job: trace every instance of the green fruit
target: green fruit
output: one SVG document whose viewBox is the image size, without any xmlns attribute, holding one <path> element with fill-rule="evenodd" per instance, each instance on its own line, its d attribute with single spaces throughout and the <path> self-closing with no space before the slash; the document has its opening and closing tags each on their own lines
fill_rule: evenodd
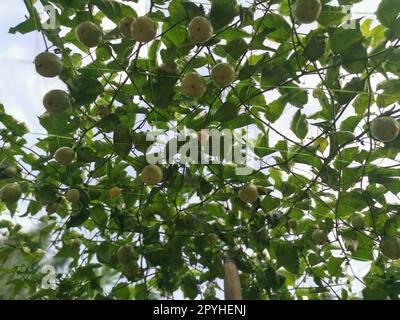
<svg viewBox="0 0 400 320">
<path fill-rule="evenodd" d="M 82 243 L 80 239 L 78 238 L 77 238 L 73 240 L 71 246 L 75 249 L 79 249 Z"/>
<path fill-rule="evenodd" d="M 380 244 L 380 248 L 382 253 L 387 257 L 390 259 L 394 260 L 400 258 L 400 239 L 397 237 L 386 237 L 384 238 L 383 238 Z"/>
<path fill-rule="evenodd" d="M 209 245 L 216 245 L 218 243 L 219 239 L 219 237 L 214 233 L 209 233 L 207 237 L 207 241 Z"/>
<path fill-rule="evenodd" d="M 58 203 L 51 203 L 46 206 L 46 211 L 49 215 L 50 214 L 57 212 L 60 207 L 60 204 Z"/>
<path fill-rule="evenodd" d="M 61 147 L 55 152 L 54 157 L 57 162 L 63 165 L 69 165 L 73 161 L 75 157 L 75 153 L 73 149 L 68 147 Z"/>
<path fill-rule="evenodd" d="M 181 90 L 184 95 L 191 98 L 199 98 L 203 95 L 206 90 L 206 84 L 204 80 L 199 74 L 195 73 L 189 73 L 185 75 L 185 76 L 181 81 Z"/>
<path fill-rule="evenodd" d="M 122 191 L 122 189 L 116 186 L 110 189 L 108 193 L 110 198 L 116 198 L 120 196 Z"/>
<path fill-rule="evenodd" d="M 312 239 L 314 243 L 318 245 L 322 245 L 326 243 L 328 240 L 328 239 L 324 231 L 319 229 L 317 229 L 312 232 Z"/>
<path fill-rule="evenodd" d="M 65 195 L 65 197 L 69 202 L 74 203 L 78 202 L 80 198 L 80 191 L 77 189 L 69 189 Z"/>
<path fill-rule="evenodd" d="M 98 113 L 101 118 L 103 118 L 109 115 L 110 114 L 110 110 L 108 106 L 104 105 L 100 105 L 98 108 Z"/>
<path fill-rule="evenodd" d="M 36 56 L 34 62 L 37 73 L 44 77 L 49 77 L 49 78 L 58 76 L 60 73 L 63 67 L 62 63 L 58 56 L 52 53 L 48 52 L 43 52 Z"/>
<path fill-rule="evenodd" d="M 293 13 L 297 22 L 304 24 L 307 24 L 312 23 L 317 20 L 321 12 L 321 4 L 319 0 L 297 0 L 293 6 Z"/>
<path fill-rule="evenodd" d="M 132 39 L 131 30 L 131 26 L 133 22 L 136 19 L 133 17 L 124 17 L 120 22 L 118 26 L 121 33 L 124 37 Z"/>
<path fill-rule="evenodd" d="M 370 127 L 372 137 L 377 140 L 384 142 L 390 142 L 394 140 L 398 137 L 400 130 L 400 126 L 399 122 L 395 119 L 391 117 L 387 116 L 383 116 L 376 118 L 371 122 Z"/>
<path fill-rule="evenodd" d="M 126 216 L 122 219 L 121 226 L 122 230 L 125 231 L 131 231 L 136 230 L 134 229 L 138 227 L 137 222 L 134 217 L 130 216 Z"/>
<path fill-rule="evenodd" d="M 117 257 L 118 261 L 122 264 L 126 264 L 134 259 L 134 250 L 133 246 L 129 245 L 124 245 L 120 247 L 117 252 Z"/>
<path fill-rule="evenodd" d="M 143 43 L 146 43 L 152 40 L 156 37 L 157 29 L 157 24 L 151 19 L 145 16 L 143 16 L 135 19 L 131 24 L 131 36 L 133 40 Z"/>
<path fill-rule="evenodd" d="M 163 176 L 163 172 L 161 168 L 156 165 L 148 165 L 142 170 L 141 177 L 142 182 L 149 185 L 154 185 L 162 181 Z"/>
<path fill-rule="evenodd" d="M 239 192 L 239 198 L 244 202 L 251 203 L 251 204 L 256 202 L 258 198 L 258 192 L 257 188 L 254 184 L 250 183 L 242 188 Z"/>
<path fill-rule="evenodd" d="M 75 32 L 78 39 L 81 43 L 88 47 L 95 47 L 99 45 L 102 40 L 102 32 L 99 26 L 98 27 L 95 23 L 88 21 L 84 21 L 86 22 L 81 22 L 77 27 Z"/>
<path fill-rule="evenodd" d="M 44 97 L 43 100 L 43 104 L 46 110 L 51 113 L 61 113 L 68 109 L 71 105 L 70 98 L 68 94 L 62 90 L 55 89 L 57 90 L 52 90 L 47 93 Z"/>
<path fill-rule="evenodd" d="M 235 79 L 235 72 L 234 68 L 230 65 L 226 63 L 220 63 L 216 65 L 212 68 L 211 74 L 212 78 L 215 84 L 220 87 L 225 87 L 230 85 Z"/>
<path fill-rule="evenodd" d="M 316 87 L 313 91 L 313 97 L 316 98 L 322 97 L 324 93 L 323 89 L 320 87 Z"/>
<path fill-rule="evenodd" d="M 289 228 L 293 230 L 297 229 L 299 224 L 298 220 L 293 218 L 291 219 L 289 219 L 288 224 Z"/>
<path fill-rule="evenodd" d="M 4 175 L 9 178 L 10 178 L 14 177 L 17 173 L 18 171 L 17 167 L 13 165 L 9 165 L 8 167 L 3 170 L 3 175 Z"/>
<path fill-rule="evenodd" d="M 196 222 L 193 218 L 193 217 L 188 215 L 184 215 L 180 214 L 177 219 L 176 222 L 175 226 L 176 230 L 183 231 L 191 230 L 196 227 Z"/>
<path fill-rule="evenodd" d="M 351 221 L 352 226 L 357 229 L 361 229 L 365 228 L 365 219 L 363 215 L 359 214 L 356 214 L 352 216 Z"/>
<path fill-rule="evenodd" d="M 9 203 L 13 203 L 18 201 L 22 195 L 22 191 L 20 185 L 17 183 L 8 183 L 1 189 L 0 190 L 0 199 L 4 202 Z"/>
<path fill-rule="evenodd" d="M 206 18 L 202 17 L 199 16 L 192 19 L 190 23 L 189 22 L 188 31 L 190 40 L 195 44 L 204 43 L 210 40 L 212 36 L 213 32 L 213 28 L 211 24 Z"/>
<path fill-rule="evenodd" d="M 344 227 L 345 228 L 340 228 L 338 231 L 341 236 L 347 250 L 354 251 L 356 251 L 358 247 L 359 240 L 358 231 L 357 231 L 352 228 Z"/>
<path fill-rule="evenodd" d="M 177 64 L 174 62 L 170 62 L 172 63 L 162 63 L 158 69 L 167 74 L 174 75 L 179 75 L 179 72 Z"/>
<path fill-rule="evenodd" d="M 96 253 L 96 257 L 99 262 L 103 264 L 108 264 L 112 260 L 115 253 L 113 250 L 113 247 L 107 243 L 104 242 L 97 248 Z"/>
<path fill-rule="evenodd" d="M 139 273 L 139 268 L 137 262 L 133 260 L 131 260 L 122 266 L 122 274 L 128 278 L 129 279 L 133 279 L 137 277 Z"/>
</svg>

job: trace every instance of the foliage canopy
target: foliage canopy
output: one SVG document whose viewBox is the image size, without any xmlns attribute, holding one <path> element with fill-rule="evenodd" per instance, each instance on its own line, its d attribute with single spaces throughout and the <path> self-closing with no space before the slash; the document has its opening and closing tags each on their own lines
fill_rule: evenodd
<svg viewBox="0 0 400 320">
<path fill-rule="evenodd" d="M 384 143 L 373 139 L 369 125 L 379 114 L 397 118 L 400 95 L 400 1 L 381 0 L 375 19 L 358 19 L 350 29 L 341 6 L 355 4 L 361 0 L 339 0 L 340 7 L 323 0 L 318 22 L 307 27 L 296 23 L 288 0 L 270 0 L 238 3 L 234 0 L 190 1 L 175 0 L 129 1 L 97 0 L 24 0 L 28 13 L 26 20 L 10 29 L 11 33 L 41 32 L 45 38 L 44 50 L 55 53 L 63 63 L 59 77 L 65 84 L 72 103 L 63 113 L 42 113 L 38 121 L 48 134 L 29 146 L 27 127 L 6 113 L 0 104 L 1 141 L 0 166 L 0 187 L 17 182 L 23 192 L 20 201 L 0 202 L 0 229 L 6 233 L 0 248 L 0 297 L 13 298 L 149 299 L 170 296 L 179 291 L 187 298 L 220 298 L 221 280 L 224 276 L 223 256 L 227 254 L 234 258 L 239 269 L 244 299 L 399 299 L 400 251 L 389 253 L 388 243 L 396 243 L 400 227 L 399 139 Z M 256 133 L 247 137 L 261 166 L 247 176 L 235 175 L 235 164 L 164 164 L 162 182 L 150 187 L 142 183 L 140 172 L 148 165 L 145 155 L 147 149 L 146 132 L 150 129 L 168 130 L 168 124 L 197 131 L 214 128 Z M 153 40 L 141 44 L 122 34 L 118 26 L 124 17 L 138 17 L 137 8 L 147 5 L 146 16 L 157 24 L 157 34 Z M 194 44 L 189 40 L 188 25 L 197 16 L 205 17 L 212 23 L 213 35 L 207 42 Z M 77 39 L 76 30 L 79 23 L 88 21 L 102 28 L 98 46 L 89 49 Z M 191 72 L 202 74 L 205 92 L 196 100 L 181 93 L 180 79 Z M 222 88 L 211 80 L 211 69 L 219 63 L 229 63 L 236 72 L 236 81 Z M 57 266 L 56 288 L 42 288 L 44 264 Z M 249 183 L 257 185 L 258 199 L 253 203 L 244 203 L 238 196 L 240 188 Z M 29 234 L 21 232 L 21 226 L 5 218 L 8 213 L 36 222 L 36 229 Z M 65 166 L 53 159 L 59 147 L 72 147 L 77 157 Z M 50 29 L 40 19 L 43 6 L 55 8 L 57 27 Z M 64 196 L 69 189 L 79 190 L 79 201 L 69 202 Z M 361 275 L 358 269 L 361 264 L 368 267 L 368 273 Z M 12 175 L 11 165 L 18 168 L 16 175 Z"/>
</svg>

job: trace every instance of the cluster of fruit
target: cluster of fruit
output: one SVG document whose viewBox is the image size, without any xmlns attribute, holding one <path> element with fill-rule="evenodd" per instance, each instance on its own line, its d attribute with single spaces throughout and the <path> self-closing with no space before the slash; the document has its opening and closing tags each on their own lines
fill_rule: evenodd
<svg viewBox="0 0 400 320">
<path fill-rule="evenodd" d="M 119 22 L 119 28 L 123 36 L 127 37 L 141 43 L 147 43 L 155 38 L 157 30 L 157 26 L 152 19 L 144 16 L 138 18 L 126 17 Z M 59 75 L 63 68 L 63 64 L 56 54 L 48 52 L 43 52 L 36 57 L 34 62 L 37 73 L 44 77 L 55 77 Z M 64 113 L 71 105 L 71 97 L 63 90 L 56 89 L 48 92 L 43 99 L 43 104 L 48 113 Z M 81 43 L 88 47 L 95 47 L 99 45 L 102 40 L 102 31 L 95 23 L 88 21 L 80 23 L 75 30 L 76 36 Z M 205 17 L 196 17 L 190 23 L 188 27 L 188 31 L 191 41 L 197 44 L 204 43 L 211 39 L 213 32 L 212 24 Z M 202 77 L 196 73 L 188 73 L 183 78 L 181 82 L 181 89 L 183 94 L 192 98 L 198 98 L 202 96 L 206 89 L 206 84 Z M 221 87 L 225 87 L 231 84 L 235 79 L 235 71 L 229 64 L 221 63 L 215 66 L 212 70 L 212 77 L 215 84 Z M 149 185 L 154 185 L 162 181 L 163 175 L 162 169 L 155 165 L 148 165 L 143 170 L 141 174 L 142 182 Z M 72 163 L 75 158 L 75 151 L 73 148 L 64 146 L 59 148 L 54 154 L 54 158 L 59 164 L 67 166 Z M 80 201 L 80 191 L 77 189 L 70 189 L 65 195 L 66 199 L 72 203 Z M 167 72 L 177 74 L 176 66 L 168 64 L 163 64 L 160 68 Z M 118 197 L 121 193 L 121 188 L 115 187 L 108 192 L 111 198 Z M 199 132 L 198 140 L 202 143 L 208 138 Z M 55 205 L 50 205 L 48 211 L 52 212 L 56 210 Z M 12 188 L 16 188 L 16 186 L 10 186 L 7 190 Z"/>
<path fill-rule="evenodd" d="M 149 17 L 144 16 L 136 18 L 126 17 L 121 20 L 118 26 L 121 33 L 124 37 L 140 43 L 147 43 L 155 39 L 157 35 L 158 25 Z M 392 142 L 398 138 L 400 131 L 400 125 L 396 118 L 388 116 L 380 116 L 369 123 L 370 135 L 376 140 L 386 143 Z M 180 90 L 184 96 L 193 99 L 200 99 L 207 90 L 207 82 L 198 72 L 190 72 L 182 75 L 180 82 Z M 49 52 L 43 52 L 36 57 L 34 62 L 37 73 L 44 77 L 50 78 L 59 76 L 63 69 L 63 62 L 57 55 Z M 321 2 L 317 0 L 297 0 L 291 10 L 296 21 L 305 24 L 312 23 L 319 18 L 321 11 Z M 198 16 L 192 19 L 189 24 L 187 29 L 190 40 L 194 44 L 202 45 L 210 41 L 214 33 L 213 26 L 207 18 Z M 43 98 L 43 105 L 48 113 L 63 113 L 71 107 L 73 101 L 69 94 L 62 90 L 56 89 L 48 92 Z M 98 46 L 102 42 L 103 34 L 99 26 L 90 21 L 80 22 L 75 31 L 76 37 L 85 46 L 91 48 Z M 122 273 L 129 279 L 134 279 L 140 273 L 134 249 L 131 245 L 122 245 L 117 252 L 117 257 L 120 264 Z M 241 299 L 240 280 L 236 263 L 228 257 L 225 262 L 225 294 L 227 299 Z M 217 63 L 211 70 L 211 79 L 216 87 L 225 88 L 231 85 L 236 79 L 235 68 L 227 63 Z M 400 238 L 392 236 L 382 238 L 380 245 L 381 252 L 390 259 L 400 259 Z M 142 183 L 149 185 L 155 185 L 163 181 L 163 169 L 156 165 L 146 165 L 140 175 Z M 22 196 L 21 186 L 16 182 L 12 182 L 5 185 L 0 191 L 0 200 L 10 203 L 17 202 Z M 248 183 L 239 190 L 238 196 L 241 201 L 252 205 L 259 201 L 259 189 L 254 183 Z M 54 158 L 59 165 L 68 166 L 75 160 L 76 152 L 74 148 L 64 146 L 56 150 Z M 311 238 L 315 245 L 322 246 L 329 242 L 329 234 L 315 225 L 311 232 Z M 366 228 L 366 220 L 363 214 L 355 214 L 350 218 L 351 230 L 362 230 Z M 73 204 L 81 200 L 83 190 L 76 188 L 71 188 L 65 194 L 65 199 Z M 176 76 L 180 76 L 177 65 L 172 63 L 164 63 L 159 68 L 165 72 Z M 120 187 L 115 186 L 108 190 L 108 196 L 113 199 L 120 197 L 123 191 Z M 301 221 L 290 217 L 287 221 L 287 227 L 294 232 L 299 228 Z M 17 174 L 18 170 L 13 164 L 2 171 L 5 177 L 12 178 Z M 60 203 L 51 203 L 45 208 L 49 214 L 58 211 Z M 207 142 L 209 135 L 201 130 L 196 137 L 201 144 Z M 100 106 L 99 113 L 109 113 L 108 107 Z M 81 244 L 79 239 L 75 239 L 73 244 L 77 249 Z M 216 234 L 211 234 L 209 238 L 210 243 L 215 242 Z M 129 223 L 126 221 L 124 229 L 129 230 Z"/>
<path fill-rule="evenodd" d="M 122 273 L 129 279 L 133 279 L 137 276 L 139 271 L 139 267 L 136 259 L 133 246 L 127 244 L 120 247 L 117 252 L 117 257 L 118 261 L 122 266 Z"/>
<path fill-rule="evenodd" d="M 119 24 L 120 31 L 123 36 L 141 43 L 146 43 L 154 39 L 157 33 L 157 24 L 149 17 L 143 16 L 138 18 L 128 17 L 123 18 Z M 62 72 L 63 63 L 56 54 L 47 51 L 39 54 L 34 61 L 35 69 L 39 75 L 49 78 L 56 77 Z M 203 44 L 209 41 L 213 35 L 213 26 L 207 18 L 198 16 L 192 19 L 188 26 L 189 37 L 194 44 Z M 294 16 L 299 23 L 312 23 L 318 18 L 321 10 L 321 4 L 319 0 L 297 0 L 293 8 Z M 50 113 L 64 113 L 71 105 L 71 98 L 67 92 L 55 88 L 44 95 L 43 102 L 44 108 Z M 90 21 L 83 21 L 77 26 L 75 33 L 78 40 L 84 45 L 90 48 L 98 46 L 102 40 L 102 31 L 99 26 Z M 206 81 L 197 73 L 192 72 L 185 75 L 181 81 L 181 90 L 184 95 L 191 98 L 200 98 L 206 90 Z M 211 77 L 216 86 L 223 88 L 235 82 L 235 69 L 227 63 L 218 63 L 212 68 Z M 141 177 L 144 183 L 152 185 L 159 183 L 163 177 L 162 169 L 154 165 L 149 165 L 143 169 Z M 10 183 L 2 188 L 0 195 L 1 200 L 8 202 L 17 202 L 23 194 L 18 183 Z M 62 165 L 70 165 L 75 157 L 75 150 L 69 147 L 61 147 L 54 154 L 55 160 Z M 257 200 L 258 194 L 256 186 L 249 184 L 240 191 L 239 196 L 244 202 L 253 203 Z M 71 188 L 64 197 L 71 202 L 78 202 L 80 198 L 80 190 Z M 160 68 L 168 73 L 179 74 L 176 65 L 162 64 Z M 109 192 L 110 197 L 115 198 L 121 194 L 120 188 L 114 187 Z M 17 168 L 11 167 L 2 173 L 11 176 L 15 175 Z M 207 139 L 203 133 L 198 133 L 198 140 L 203 144 Z M 57 206 L 52 204 L 48 207 L 48 211 L 53 212 L 57 210 Z M 380 137 L 381 133 L 377 125 L 376 135 Z M 385 142 L 389 139 L 385 137 Z"/>
<path fill-rule="evenodd" d="M 155 38 L 157 28 L 155 23 L 150 19 L 146 17 L 140 17 L 135 19 L 127 17 L 123 19 L 119 25 L 122 34 L 134 40 L 141 42 L 147 42 Z M 62 61 L 55 54 L 48 52 L 42 52 L 34 60 L 36 70 L 41 76 L 48 77 L 55 77 L 59 75 L 63 67 Z M 56 89 L 48 92 L 43 99 L 43 104 L 48 113 L 64 113 L 71 105 L 71 101 L 70 97 L 65 91 Z M 88 21 L 80 23 L 75 30 L 76 36 L 81 43 L 88 47 L 96 47 L 102 40 L 102 31 L 95 23 Z M 155 165 L 148 165 L 143 170 L 141 174 L 142 182 L 149 185 L 154 185 L 162 181 L 163 175 L 162 169 Z M 66 166 L 71 164 L 75 158 L 75 150 L 70 147 L 61 147 L 54 153 L 54 159 L 60 164 Z M 80 201 L 80 191 L 77 189 L 69 189 L 65 195 L 65 198 L 72 203 Z M 109 190 L 109 196 L 114 199 L 120 195 L 122 190 L 118 187 L 114 187 Z M 56 206 L 52 204 L 47 207 L 47 212 L 55 212 Z"/>
<path fill-rule="evenodd" d="M 141 173 L 141 180 L 144 184 L 149 185 L 155 185 L 161 182 L 163 178 L 163 170 L 159 166 L 150 164 L 144 167 Z M 54 157 L 57 162 L 62 165 L 68 165 L 72 163 L 75 158 L 75 152 L 73 148 L 67 147 L 61 147 L 55 152 Z M 65 198 L 72 203 L 78 202 L 80 198 L 80 191 L 77 189 L 69 189 L 65 195 Z M 116 198 L 120 196 L 122 192 L 121 188 L 117 186 L 110 188 L 108 193 L 110 198 Z"/>
</svg>

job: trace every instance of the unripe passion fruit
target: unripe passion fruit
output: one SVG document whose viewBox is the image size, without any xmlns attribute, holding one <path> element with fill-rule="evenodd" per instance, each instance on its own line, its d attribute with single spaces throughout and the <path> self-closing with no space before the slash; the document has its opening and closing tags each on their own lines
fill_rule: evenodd
<svg viewBox="0 0 400 320">
<path fill-rule="evenodd" d="M 63 67 L 62 63 L 58 56 L 52 53 L 48 52 L 43 52 L 36 56 L 34 62 L 37 73 L 44 77 L 55 77 L 59 75 Z"/>
<path fill-rule="evenodd" d="M 161 168 L 156 165 L 147 165 L 143 170 L 141 174 L 141 179 L 143 183 L 150 185 L 154 185 L 162 181 L 163 176 L 163 172 Z"/>
<path fill-rule="evenodd" d="M 251 204 L 256 202 L 258 197 L 258 192 L 257 188 L 254 184 L 250 183 L 242 188 L 239 192 L 239 198 L 244 202 L 251 203 Z"/>
<path fill-rule="evenodd" d="M 380 248 L 382 253 L 387 257 L 390 259 L 394 260 L 400 258 L 400 239 L 397 237 L 386 237 L 384 238 L 383 238 L 380 244 Z"/>
<path fill-rule="evenodd" d="M 80 239 L 78 238 L 74 238 L 71 244 L 71 246 L 75 249 L 79 249 L 82 243 Z"/>
<path fill-rule="evenodd" d="M 184 95 L 191 98 L 199 98 L 203 95 L 206 90 L 206 84 L 204 80 L 199 74 L 195 73 L 188 73 L 181 81 L 181 90 Z"/>
<path fill-rule="evenodd" d="M 61 113 L 63 112 L 70 107 L 71 104 L 69 95 L 65 92 L 62 90 L 55 89 L 57 90 L 52 90 L 47 93 L 44 97 L 43 100 L 43 104 L 46 110 L 51 113 Z"/>
<path fill-rule="evenodd" d="M 377 140 L 384 142 L 390 142 L 396 139 L 399 134 L 400 130 L 400 126 L 397 120 L 392 117 L 386 116 L 382 116 L 377 118 L 376 118 L 371 122 L 370 127 L 372 137 Z"/>
<path fill-rule="evenodd" d="M 298 228 L 299 223 L 297 219 L 292 218 L 288 220 L 288 225 L 290 229 L 294 230 Z"/>
<path fill-rule="evenodd" d="M 188 31 L 190 40 L 195 44 L 204 43 L 210 40 L 212 36 L 213 32 L 213 28 L 211 24 L 206 18 L 202 17 L 199 16 L 192 19 L 190 23 L 189 22 Z"/>
<path fill-rule="evenodd" d="M 137 263 L 137 261 L 131 260 L 122 266 L 122 274 L 128 278 L 129 280 L 132 279 L 133 279 L 138 276 L 139 272 L 139 267 Z"/>
<path fill-rule="evenodd" d="M 145 16 L 143 16 L 135 19 L 131 24 L 131 36 L 134 40 L 142 43 L 146 43 L 154 39 L 156 35 L 157 31 L 157 26 L 155 22 L 151 19 Z"/>
<path fill-rule="evenodd" d="M 7 176 L 5 177 L 11 178 L 15 176 L 17 174 L 18 170 L 16 166 L 14 165 L 9 165 L 8 167 L 3 170 L 3 175 Z"/>
<path fill-rule="evenodd" d="M 318 245 L 322 245 L 326 243 L 328 240 L 328 239 L 324 231 L 319 229 L 317 229 L 312 232 L 312 239 L 314 243 Z"/>
<path fill-rule="evenodd" d="M 98 26 L 94 23 L 90 21 L 84 21 L 86 22 L 81 22 L 77 27 L 75 32 L 78 39 L 81 43 L 88 47 L 95 47 L 99 45 L 102 39 L 102 32 L 99 26 Z"/>
<path fill-rule="evenodd" d="M 78 202 L 80 198 L 80 191 L 77 189 L 69 189 L 65 195 L 65 197 L 69 202 L 74 203 Z"/>
<path fill-rule="evenodd" d="M 321 4 L 319 0 L 297 0 L 293 6 L 293 13 L 297 22 L 304 24 L 308 24 L 312 23 L 317 20 L 320 14 L 321 10 Z"/>
<path fill-rule="evenodd" d="M 73 149 L 68 147 L 61 147 L 55 152 L 54 157 L 57 162 L 63 165 L 69 165 L 73 161 L 75 157 L 75 153 Z"/>
<path fill-rule="evenodd" d="M 131 17 L 124 17 L 120 22 L 118 26 L 121 33 L 124 37 L 132 39 L 131 30 L 131 26 L 135 18 Z"/>
<path fill-rule="evenodd" d="M 235 79 L 235 71 L 232 66 L 226 63 L 219 63 L 213 67 L 211 74 L 213 80 L 216 85 L 220 87 L 225 87 L 230 85 Z"/>
<path fill-rule="evenodd" d="M 109 190 L 109 194 L 110 198 L 115 198 L 121 195 L 121 188 L 117 187 L 113 187 Z"/>
<path fill-rule="evenodd" d="M 356 214 L 352 216 L 351 221 L 352 226 L 357 229 L 363 229 L 365 226 L 365 219 L 363 215 L 359 214 Z"/>
<path fill-rule="evenodd" d="M 117 257 L 118 261 L 122 264 L 125 264 L 134 259 L 134 249 L 131 245 L 127 245 L 127 244 L 120 247 L 117 252 Z"/>
<path fill-rule="evenodd" d="M 0 199 L 5 202 L 8 203 L 13 203 L 18 201 L 22 195 L 22 191 L 20 185 L 17 183 L 8 183 L 0 189 Z"/>
</svg>

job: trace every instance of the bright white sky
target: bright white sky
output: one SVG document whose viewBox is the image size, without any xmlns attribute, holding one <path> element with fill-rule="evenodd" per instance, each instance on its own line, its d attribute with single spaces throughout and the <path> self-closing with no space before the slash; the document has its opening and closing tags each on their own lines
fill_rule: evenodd
<svg viewBox="0 0 400 320">
<path fill-rule="evenodd" d="M 41 35 L 38 33 L 31 33 L 24 35 L 18 34 L 14 35 L 8 34 L 8 29 L 24 20 L 24 16 L 27 15 L 23 0 L 0 0 L 0 103 L 4 104 L 6 111 L 21 121 L 25 122 L 28 126 L 31 132 L 29 139 L 31 144 L 45 132 L 39 124 L 37 117 L 41 115 L 44 111 L 42 104 L 42 98 L 46 92 L 52 89 L 65 87 L 63 83 L 57 79 L 52 79 L 44 78 L 36 74 L 32 61 L 36 55 L 45 49 Z M 373 18 L 378 2 L 373 0 L 365 0 L 353 7 L 353 17 L 363 17 Z M 291 119 L 291 114 L 287 113 L 274 125 L 277 129 L 281 129 L 289 136 L 293 136 L 287 129 L 288 119 Z M 368 265 L 357 263 L 357 272 L 362 276 L 368 269 Z M 311 100 L 304 110 L 308 114 L 312 113 L 315 109 L 315 100 Z M 147 7 L 143 6 L 138 13 L 142 15 Z M 307 79 L 306 85 L 314 86 L 318 83 L 310 83 Z M 146 2 L 141 0 L 141 4 Z"/>
</svg>

